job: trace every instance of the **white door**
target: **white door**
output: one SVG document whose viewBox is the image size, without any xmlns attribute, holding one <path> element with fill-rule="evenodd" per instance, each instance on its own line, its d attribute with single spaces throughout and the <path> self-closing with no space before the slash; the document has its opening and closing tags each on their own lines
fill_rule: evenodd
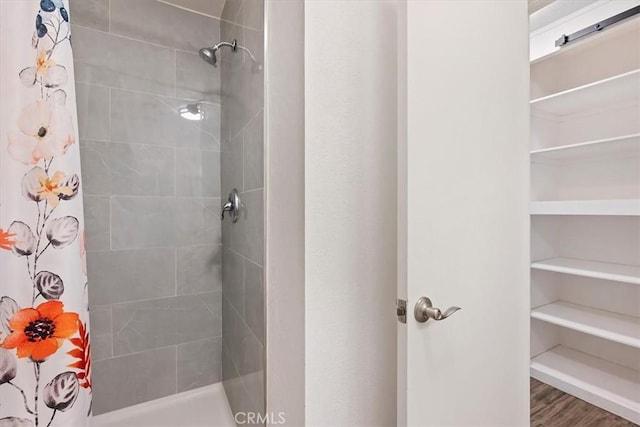
<svg viewBox="0 0 640 427">
<path fill-rule="evenodd" d="M 408 299 L 407 325 L 399 324 L 399 425 L 424 426 L 529 426 L 529 219 L 528 215 L 529 169 L 529 75 L 527 2 L 522 0 L 410 1 L 403 5 L 398 29 L 400 34 L 399 101 L 400 108 L 399 221 L 400 297 Z M 428 297 L 443 312 L 452 305 L 463 308 L 444 320 L 419 323 L 414 316 L 414 306 L 420 297 Z"/>
</svg>

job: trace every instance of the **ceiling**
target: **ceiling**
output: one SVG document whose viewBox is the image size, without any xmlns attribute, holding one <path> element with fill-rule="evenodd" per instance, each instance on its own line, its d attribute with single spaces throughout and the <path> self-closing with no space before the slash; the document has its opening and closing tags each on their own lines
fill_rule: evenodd
<svg viewBox="0 0 640 427">
<path fill-rule="evenodd" d="M 541 9 L 550 4 L 554 0 L 528 0 L 528 4 L 529 14 L 531 14 Z"/>
<path fill-rule="evenodd" d="M 159 1 L 192 11 L 217 18 L 221 17 L 225 2 L 225 0 L 159 0 Z"/>
</svg>

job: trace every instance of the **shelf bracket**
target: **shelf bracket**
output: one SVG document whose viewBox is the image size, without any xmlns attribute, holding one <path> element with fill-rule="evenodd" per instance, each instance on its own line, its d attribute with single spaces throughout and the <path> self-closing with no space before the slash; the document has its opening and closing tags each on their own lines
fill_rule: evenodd
<svg viewBox="0 0 640 427">
<path fill-rule="evenodd" d="M 640 14 L 640 5 L 632 8 L 611 17 L 603 20 L 595 24 L 591 25 L 569 35 L 564 34 L 554 42 L 556 47 L 562 47 L 572 42 L 584 37 L 601 31 L 608 27 L 639 14 Z"/>
</svg>

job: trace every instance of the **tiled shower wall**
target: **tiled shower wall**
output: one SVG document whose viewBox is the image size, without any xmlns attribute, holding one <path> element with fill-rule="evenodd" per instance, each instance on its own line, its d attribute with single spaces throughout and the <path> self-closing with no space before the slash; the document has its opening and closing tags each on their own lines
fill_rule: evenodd
<svg viewBox="0 0 640 427">
<path fill-rule="evenodd" d="M 234 187 L 239 191 L 243 206 L 239 220 L 234 225 L 225 218 L 223 225 L 223 369 L 224 386 L 233 412 L 264 412 L 264 297 L 263 274 L 264 257 L 263 196 L 263 84 L 264 74 L 262 69 L 264 44 L 263 28 L 264 0 L 227 0 L 222 14 L 221 39 L 227 41 L 237 39 L 239 44 L 250 49 L 258 62 L 253 62 L 249 56 L 240 51 L 234 54 L 229 51 L 224 52 L 221 68 L 222 107 L 221 146 L 221 187 L 224 198 Z"/>
<path fill-rule="evenodd" d="M 217 43 L 220 36 L 220 20 L 186 11 L 154 0 L 70 0 L 85 200 L 93 356 L 94 412 L 98 414 L 222 380 L 222 310 L 220 202 L 220 71 L 198 59 L 197 49 Z M 194 100 L 207 100 L 206 121 L 192 122 L 179 118 L 176 108 Z"/>
</svg>

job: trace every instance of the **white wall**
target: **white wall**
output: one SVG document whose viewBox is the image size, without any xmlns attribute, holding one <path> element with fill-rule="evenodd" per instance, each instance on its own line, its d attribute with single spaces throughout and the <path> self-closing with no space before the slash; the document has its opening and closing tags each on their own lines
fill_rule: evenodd
<svg viewBox="0 0 640 427">
<path fill-rule="evenodd" d="M 287 426 L 304 426 L 304 367 L 305 363 L 304 340 L 304 122 L 304 0 L 289 1 L 269 0 L 265 2 L 266 28 L 265 97 L 265 157 L 266 161 L 265 180 L 266 206 L 265 212 L 266 248 L 266 369 L 267 413 L 273 414 L 273 420 L 279 421 L 278 413 L 284 412 Z"/>
<path fill-rule="evenodd" d="M 395 310 L 396 276 L 396 5 L 394 1 L 307 1 L 305 5 L 305 203 L 306 293 L 305 297 L 306 407 L 306 424 L 310 426 L 390 426 L 396 423 L 396 329 Z"/>
</svg>

